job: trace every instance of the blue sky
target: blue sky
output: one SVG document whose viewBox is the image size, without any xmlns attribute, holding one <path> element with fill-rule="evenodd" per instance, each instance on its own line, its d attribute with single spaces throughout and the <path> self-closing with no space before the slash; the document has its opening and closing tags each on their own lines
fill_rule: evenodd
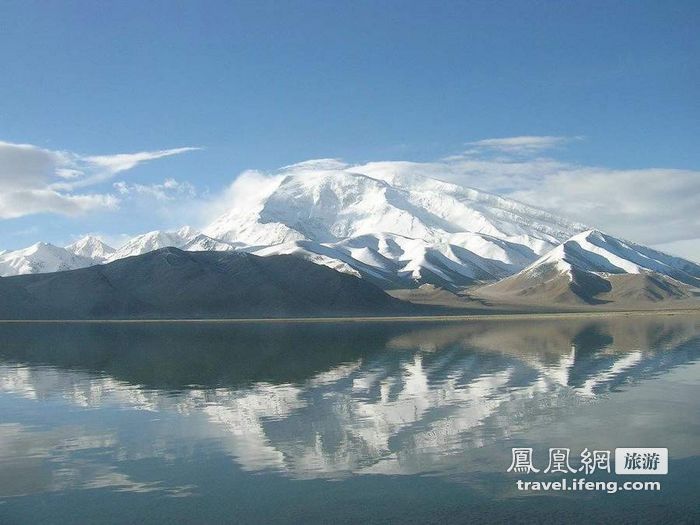
<svg viewBox="0 0 700 525">
<path fill-rule="evenodd" d="M 471 171 L 452 176 L 467 185 L 475 179 L 492 191 L 517 188 L 516 196 L 567 214 L 565 205 L 546 195 L 550 183 L 537 176 L 535 160 L 555 160 L 578 185 L 577 198 L 595 198 L 594 190 L 581 191 L 585 175 L 612 181 L 602 191 L 626 193 L 630 181 L 649 187 L 641 197 L 630 191 L 649 212 L 608 219 L 600 225 L 621 234 L 643 232 L 647 222 L 679 230 L 671 235 L 685 255 L 700 254 L 699 224 L 667 217 L 674 198 L 700 197 L 700 148 L 700 50 L 698 2 L 361 2 L 48 2 L 14 1 L 0 3 L 0 137 L 9 152 L 0 155 L 0 180 L 12 180 L 0 188 L 0 248 L 15 248 L 40 240 L 63 243 L 84 232 L 99 232 L 110 238 L 178 225 L 191 217 L 179 212 L 193 198 L 200 203 L 223 191 L 245 168 L 267 171 L 312 158 L 337 157 L 354 164 L 387 159 L 434 163 L 469 149 L 469 142 L 508 137 L 557 137 L 545 147 L 518 153 L 517 162 L 532 168 L 525 179 L 491 185 L 489 176 L 509 151 L 491 148 L 482 154 L 494 165 L 476 174 Z M 68 188 L 51 186 L 62 195 L 100 195 L 102 200 L 70 202 L 78 211 L 56 204 L 29 203 L 25 214 L 15 198 L 4 215 L 1 210 L 26 174 L 16 163 L 16 144 L 69 156 L 70 162 L 48 163 L 92 177 L 91 182 Z M 203 148 L 136 162 L 131 168 L 114 171 L 114 162 L 93 163 L 88 157 L 162 151 L 185 147 Z M 167 178 L 178 182 L 177 195 L 149 204 L 145 188 L 163 186 Z M 658 244 L 658 235 L 635 240 Z"/>
</svg>

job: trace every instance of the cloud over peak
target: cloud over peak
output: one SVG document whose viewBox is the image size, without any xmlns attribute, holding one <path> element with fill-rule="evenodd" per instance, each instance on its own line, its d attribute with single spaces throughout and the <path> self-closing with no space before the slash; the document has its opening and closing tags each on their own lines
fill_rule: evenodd
<svg viewBox="0 0 700 525">
<path fill-rule="evenodd" d="M 665 168 L 636 168 L 622 169 L 568 162 L 551 155 L 541 154 L 542 148 L 574 140 L 561 137 L 514 137 L 509 139 L 488 139 L 477 143 L 488 144 L 489 151 L 457 155 L 429 162 L 393 161 L 375 161 L 362 164 L 351 164 L 335 159 L 314 159 L 287 166 L 268 174 L 255 171 L 246 172 L 233 183 L 216 202 L 217 213 L 245 204 L 251 195 L 272 191 L 283 177 L 291 173 L 303 176 L 334 170 L 345 170 L 382 180 L 415 175 L 433 178 L 502 195 L 551 212 L 574 221 L 591 225 L 613 234 L 647 245 L 667 244 L 673 253 L 700 261 L 700 216 L 696 212 L 698 196 L 700 192 L 700 171 Z M 500 149 L 498 156 L 490 154 L 493 144 Z M 540 154 L 525 156 L 524 151 L 537 152 L 539 147 Z"/>
<path fill-rule="evenodd" d="M 490 150 L 495 152 L 499 152 L 513 154 L 530 154 L 537 153 L 554 148 L 578 139 L 581 137 L 549 136 L 514 136 L 516 137 L 493 138 L 466 143 L 474 150 Z"/>
</svg>

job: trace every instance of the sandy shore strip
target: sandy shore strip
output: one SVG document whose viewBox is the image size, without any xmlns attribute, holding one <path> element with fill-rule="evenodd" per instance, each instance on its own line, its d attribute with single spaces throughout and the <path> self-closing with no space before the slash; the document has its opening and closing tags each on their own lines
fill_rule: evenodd
<svg viewBox="0 0 700 525">
<path fill-rule="evenodd" d="M 72 323 L 178 323 L 236 323 L 240 324 L 251 323 L 354 323 L 399 322 L 404 323 L 417 322 L 421 323 L 442 322 L 532 320 L 575 319 L 617 317 L 660 317 L 686 315 L 695 315 L 700 316 L 700 309 L 684 309 L 680 310 L 649 310 L 582 312 L 489 314 L 400 316 L 327 317 L 283 318 L 205 318 L 175 319 L 59 319 L 25 320 L 18 319 L 0 320 L 0 324 L 49 324 Z"/>
</svg>

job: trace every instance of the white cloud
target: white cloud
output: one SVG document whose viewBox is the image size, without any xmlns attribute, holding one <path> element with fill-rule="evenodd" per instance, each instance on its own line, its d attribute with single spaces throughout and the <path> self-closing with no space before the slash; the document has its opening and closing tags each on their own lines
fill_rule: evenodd
<svg viewBox="0 0 700 525">
<path fill-rule="evenodd" d="M 482 140 L 466 143 L 474 149 L 469 151 L 480 150 L 490 150 L 512 154 L 531 154 L 551 149 L 563 145 L 573 140 L 577 140 L 581 137 L 543 136 L 515 136 L 517 137 L 494 138 Z"/>
<path fill-rule="evenodd" d="M 146 161 L 158 159 L 165 157 L 198 150 L 200 148 L 190 147 L 178 148 L 148 152 L 142 152 L 126 154 L 121 154 L 84 157 L 85 161 L 96 166 L 100 166 L 106 168 L 108 172 L 114 174 L 134 168 L 139 164 Z"/>
<path fill-rule="evenodd" d="M 181 148 L 148 152 L 100 156 L 85 156 L 70 152 L 49 150 L 28 144 L 17 144 L 0 141 L 0 218 L 5 219 L 40 213 L 54 213 L 66 215 L 77 215 L 94 210 L 115 209 L 119 203 L 119 196 L 103 193 L 75 192 L 80 189 L 105 181 L 118 173 L 135 167 L 143 162 L 190 151 L 196 148 Z"/>
<path fill-rule="evenodd" d="M 189 147 L 184 147 L 172 149 L 148 152 L 140 152 L 136 153 L 81 157 L 74 162 L 86 177 L 69 184 L 60 185 L 65 188 L 74 188 L 83 187 L 98 183 L 106 180 L 121 172 L 132 169 L 141 163 L 187 152 L 199 150 L 201 148 Z"/>
<path fill-rule="evenodd" d="M 338 159 L 332 158 L 323 158 L 321 159 L 313 159 L 286 166 L 279 169 L 280 172 L 292 174 L 293 173 L 299 173 L 307 171 L 326 171 L 339 170 L 348 167 L 348 164 Z"/>
<path fill-rule="evenodd" d="M 113 184 L 113 186 L 119 195 L 126 197 L 139 196 L 143 196 L 155 199 L 159 201 L 170 201 L 182 198 L 194 198 L 196 195 L 196 190 L 194 186 L 188 182 L 180 182 L 172 178 L 168 178 L 162 182 L 164 183 L 147 185 L 139 184 L 130 184 L 124 181 L 120 181 Z"/>
<path fill-rule="evenodd" d="M 700 238 L 659 244 L 652 246 L 655 248 L 664 252 L 684 258 L 694 261 L 700 262 Z"/>
<path fill-rule="evenodd" d="M 53 175 L 59 161 L 59 154 L 27 144 L 13 144 L 5 142 L 0 142 L 0 192 L 11 191 L 16 189 L 35 188 L 43 186 L 48 179 Z"/>
<path fill-rule="evenodd" d="M 112 195 L 98 194 L 64 194 L 47 189 L 36 189 L 34 190 L 24 190 L 0 193 L 0 219 L 10 219 L 38 213 L 53 213 L 74 216 L 90 211 L 107 209 L 112 210 L 118 207 L 118 199 Z"/>
<path fill-rule="evenodd" d="M 522 188 L 512 193 L 511 197 L 535 204 L 541 207 L 647 244 L 685 240 L 700 237 L 700 215 L 697 210 L 700 194 L 700 171 L 665 169 L 641 169 L 619 170 L 600 167 L 568 166 L 568 167 L 535 180 L 529 188 Z"/>
<path fill-rule="evenodd" d="M 200 203 L 199 219 L 204 225 L 228 211 L 248 208 L 258 202 L 274 191 L 283 179 L 284 175 L 278 173 L 270 174 L 255 170 L 245 170 L 219 195 Z M 280 170 L 289 170 L 293 166 L 287 166 Z"/>
<path fill-rule="evenodd" d="M 522 159 L 518 160 L 507 158 L 492 159 L 460 156 L 433 162 L 383 161 L 369 163 L 359 166 L 353 166 L 351 169 L 378 178 L 385 178 L 387 174 L 417 174 L 457 183 L 466 186 L 493 192 L 507 194 L 517 190 L 529 188 L 536 182 L 548 174 L 552 174 L 567 168 L 568 164 L 549 158 Z"/>
</svg>

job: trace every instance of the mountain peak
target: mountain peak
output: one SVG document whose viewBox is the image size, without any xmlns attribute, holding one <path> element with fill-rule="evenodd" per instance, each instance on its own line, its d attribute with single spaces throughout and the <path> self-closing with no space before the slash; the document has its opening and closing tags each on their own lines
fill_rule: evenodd
<svg viewBox="0 0 700 525">
<path fill-rule="evenodd" d="M 92 259 L 74 253 L 64 248 L 43 242 L 37 242 L 29 247 L 0 254 L 0 276 L 4 277 L 16 275 L 52 272 L 86 267 L 95 263 Z"/>
<path fill-rule="evenodd" d="M 136 255 L 140 255 L 160 248 L 169 247 L 181 248 L 197 236 L 199 232 L 189 226 L 185 226 L 176 231 L 172 231 L 154 230 L 133 238 L 123 245 L 110 256 L 108 260 L 115 260 Z"/>
<path fill-rule="evenodd" d="M 200 232 L 190 226 L 185 226 L 174 232 L 178 235 L 184 239 L 190 240 L 200 234 Z"/>
<path fill-rule="evenodd" d="M 357 169 L 325 160 L 293 166 L 282 172 L 285 176 L 273 191 L 247 206 L 231 210 L 220 217 L 203 230 L 207 236 L 228 241 L 238 241 L 254 245 L 272 245 L 293 240 L 308 240 L 320 242 L 338 241 L 359 235 L 388 233 L 433 242 L 445 241 L 455 233 L 464 232 L 480 233 L 507 240 L 516 239 L 541 254 L 581 230 L 580 226 L 552 216 L 545 212 L 508 199 L 420 176 L 402 177 L 398 183 L 391 178 L 385 180 Z"/>
<path fill-rule="evenodd" d="M 285 173 L 298 173 L 302 172 L 323 170 L 328 171 L 337 171 L 346 169 L 348 165 L 339 159 L 331 158 L 322 158 L 320 159 L 313 159 L 285 166 L 280 169 L 280 172 Z"/>
<path fill-rule="evenodd" d="M 97 262 L 102 262 L 109 258 L 116 250 L 105 243 L 98 237 L 90 235 L 86 235 L 77 241 L 65 247 L 65 249 L 77 255 L 93 259 Z"/>
<path fill-rule="evenodd" d="M 594 239 L 603 240 L 607 238 L 608 234 L 605 233 L 598 229 L 592 228 L 581 232 L 573 236 L 564 242 L 583 240 L 587 240 Z"/>
<path fill-rule="evenodd" d="M 333 159 L 322 159 L 286 167 L 279 172 L 269 191 L 263 192 L 256 198 L 231 208 L 203 230 L 206 236 L 230 243 L 242 243 L 250 251 L 263 254 L 292 253 L 348 273 L 358 273 L 386 285 L 387 281 L 409 286 L 426 282 L 448 286 L 467 284 L 476 280 L 498 279 L 520 269 L 585 227 L 523 204 L 488 193 L 422 176 L 403 173 L 394 175 L 361 166 L 348 166 Z"/>
<path fill-rule="evenodd" d="M 617 301 L 621 298 L 661 300 L 667 298 L 689 298 L 689 287 L 700 287 L 700 266 L 693 263 L 604 233 L 595 229 L 585 231 L 573 236 L 519 272 L 498 282 L 482 287 L 479 292 L 483 297 L 520 301 L 530 298 L 540 301 L 545 300 L 553 304 L 559 301 L 568 302 L 579 300 L 589 303 Z"/>
</svg>

